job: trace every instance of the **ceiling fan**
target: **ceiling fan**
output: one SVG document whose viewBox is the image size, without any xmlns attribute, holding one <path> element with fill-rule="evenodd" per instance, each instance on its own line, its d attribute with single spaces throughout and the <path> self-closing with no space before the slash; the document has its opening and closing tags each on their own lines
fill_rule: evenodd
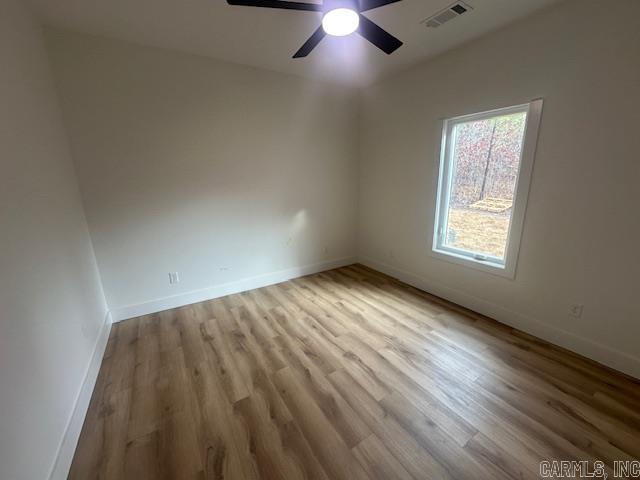
<svg viewBox="0 0 640 480">
<path fill-rule="evenodd" d="M 367 18 L 362 13 L 388 4 L 395 3 L 401 0 L 322 0 L 322 4 L 282 0 L 227 0 L 228 4 L 233 5 L 307 11 L 317 11 L 323 13 L 322 24 L 292 57 L 299 58 L 308 56 L 311 52 L 327 34 L 335 36 L 345 36 L 355 32 L 389 55 L 400 47 L 403 43 Z"/>
</svg>

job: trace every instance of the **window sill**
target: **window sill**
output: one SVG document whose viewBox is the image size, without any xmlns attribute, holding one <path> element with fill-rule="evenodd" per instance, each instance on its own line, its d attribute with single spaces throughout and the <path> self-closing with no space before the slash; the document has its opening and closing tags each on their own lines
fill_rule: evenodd
<svg viewBox="0 0 640 480">
<path fill-rule="evenodd" d="M 515 278 L 515 264 L 507 262 L 507 265 L 502 264 L 490 261 L 491 260 L 478 260 L 465 255 L 461 255 L 451 251 L 434 248 L 430 252 L 433 257 L 441 260 L 470 268 L 512 280 Z"/>
</svg>

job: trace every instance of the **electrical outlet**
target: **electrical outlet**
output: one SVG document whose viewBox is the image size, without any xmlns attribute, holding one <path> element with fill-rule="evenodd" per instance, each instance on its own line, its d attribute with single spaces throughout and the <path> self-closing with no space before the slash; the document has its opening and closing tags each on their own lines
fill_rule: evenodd
<svg viewBox="0 0 640 480">
<path fill-rule="evenodd" d="M 580 304 L 574 304 L 570 306 L 569 311 L 569 315 L 572 317 L 577 318 L 581 318 L 583 313 L 584 305 Z"/>
<path fill-rule="evenodd" d="M 179 283 L 180 281 L 179 276 L 177 272 L 171 272 L 167 275 L 169 275 L 169 284 L 173 285 Z"/>
</svg>

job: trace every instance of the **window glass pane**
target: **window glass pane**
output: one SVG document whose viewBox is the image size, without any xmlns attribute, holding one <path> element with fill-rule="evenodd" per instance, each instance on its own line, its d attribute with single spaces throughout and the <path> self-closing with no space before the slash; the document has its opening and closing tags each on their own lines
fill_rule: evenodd
<svg viewBox="0 0 640 480">
<path fill-rule="evenodd" d="M 452 132 L 451 157 L 452 174 L 447 216 L 446 234 L 443 243 L 448 246 L 492 256 L 504 260 L 516 186 L 526 121 L 526 112 L 520 112 L 476 121 L 472 121 L 455 125 Z"/>
</svg>

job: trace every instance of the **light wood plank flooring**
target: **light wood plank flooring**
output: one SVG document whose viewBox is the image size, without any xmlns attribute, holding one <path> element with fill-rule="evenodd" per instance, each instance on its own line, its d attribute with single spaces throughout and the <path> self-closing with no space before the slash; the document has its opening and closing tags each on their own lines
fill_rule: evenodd
<svg viewBox="0 0 640 480">
<path fill-rule="evenodd" d="M 70 474 L 71 479 L 345 479 L 537 479 L 540 460 L 601 460 L 611 468 L 614 461 L 640 458 L 640 385 L 628 378 L 540 340 L 443 301 L 362 266 L 355 265 L 236 295 L 122 322 L 114 325 Z"/>
</svg>

